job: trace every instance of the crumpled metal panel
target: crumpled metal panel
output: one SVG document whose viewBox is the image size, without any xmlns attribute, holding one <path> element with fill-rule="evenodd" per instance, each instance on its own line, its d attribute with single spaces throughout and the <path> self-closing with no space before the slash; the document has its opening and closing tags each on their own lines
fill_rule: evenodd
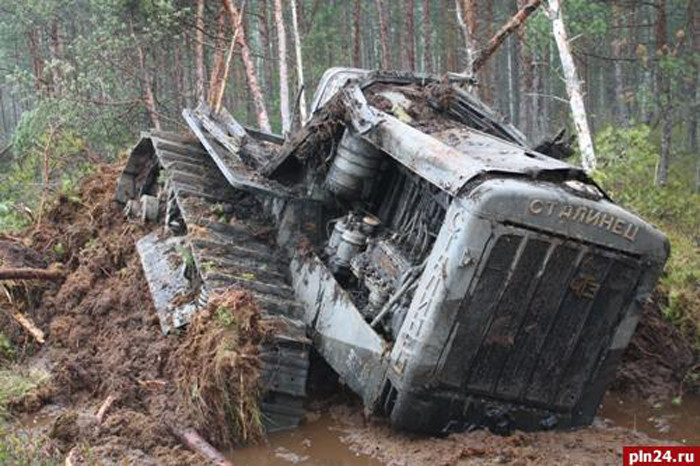
<svg viewBox="0 0 700 466">
<path fill-rule="evenodd" d="M 173 304 L 178 296 L 185 295 L 191 291 L 189 281 L 183 273 L 184 266 L 181 252 L 189 248 L 186 237 L 179 237 L 173 236 L 160 238 L 160 232 L 154 231 L 137 241 L 136 246 L 161 327 L 161 331 L 165 334 L 188 323 L 197 309 L 197 301 L 190 301 L 183 304 Z"/>
<path fill-rule="evenodd" d="M 183 115 L 191 130 L 196 135 L 223 175 L 232 186 L 243 190 L 285 198 L 292 198 L 296 197 L 295 193 L 290 189 L 272 180 L 262 177 L 254 170 L 247 167 L 240 157 L 238 151 L 232 152 L 228 150 L 212 136 L 211 132 L 204 127 L 201 116 L 194 111 L 185 108 Z M 234 138 L 228 138 L 231 147 L 237 147 L 240 142 Z"/>
<path fill-rule="evenodd" d="M 292 280 L 296 298 L 305 308 L 304 321 L 311 330 L 314 346 L 334 370 L 341 375 L 343 381 L 368 404 L 373 403 L 376 399 L 384 370 L 386 343 L 368 324 L 353 303 L 348 294 L 337 282 L 330 271 L 313 252 L 295 254 L 291 266 Z"/>
</svg>

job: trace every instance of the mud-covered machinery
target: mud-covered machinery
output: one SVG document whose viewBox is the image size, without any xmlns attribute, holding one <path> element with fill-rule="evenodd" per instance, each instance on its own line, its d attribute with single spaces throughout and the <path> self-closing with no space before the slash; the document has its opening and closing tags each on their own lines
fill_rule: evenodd
<svg viewBox="0 0 700 466">
<path fill-rule="evenodd" d="M 165 225 L 137 244 L 164 332 L 183 326 L 215 290 L 230 287 L 245 288 L 256 296 L 268 319 L 278 320 L 280 331 L 262 351 L 267 394 L 262 404 L 268 430 L 293 426 L 302 420 L 309 352 L 311 344 L 373 413 L 386 416 L 395 428 L 440 434 L 484 425 L 495 430 L 564 428 L 590 423 L 635 328 L 644 303 L 657 280 L 670 250 L 661 232 L 613 203 L 580 169 L 533 150 L 523 136 L 462 89 L 462 78 L 337 68 L 326 72 L 315 95 L 311 119 L 285 139 L 240 126 L 225 110 L 214 115 L 205 105 L 183 112 L 192 134 L 146 133 L 135 148 L 118 185 L 117 197 L 130 215 Z"/>
</svg>

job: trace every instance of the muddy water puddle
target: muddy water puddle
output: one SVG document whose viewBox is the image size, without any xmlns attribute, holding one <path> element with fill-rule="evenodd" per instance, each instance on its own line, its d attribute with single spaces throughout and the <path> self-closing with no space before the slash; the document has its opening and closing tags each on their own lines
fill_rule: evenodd
<svg viewBox="0 0 700 466">
<path fill-rule="evenodd" d="M 642 432 L 654 438 L 696 445 L 700 445 L 700 396 L 686 396 L 676 405 L 669 400 L 652 406 L 646 401 L 628 397 L 621 397 L 614 394 L 607 394 L 602 407 L 598 413 L 598 418 L 611 420 L 613 425 Z"/>
<path fill-rule="evenodd" d="M 329 414 L 324 412 L 318 419 L 292 431 L 277 433 L 269 436 L 267 443 L 238 449 L 228 456 L 237 465 L 286 466 L 293 464 L 314 466 L 327 465 L 352 466 L 378 466 L 383 464 L 367 456 L 358 455 L 351 451 L 341 440 L 344 434 L 343 425 Z M 652 406 L 644 400 L 608 394 L 599 413 L 598 421 L 602 421 L 607 425 L 622 427 L 644 433 L 653 438 L 689 444 L 700 444 L 700 397 L 687 397 L 678 405 L 668 402 Z"/>
<path fill-rule="evenodd" d="M 342 426 L 328 414 L 323 414 L 320 418 L 291 431 L 274 433 L 269 436 L 266 443 L 258 445 L 241 448 L 228 455 L 235 465 L 250 466 L 287 466 L 291 464 L 297 464 L 307 466 L 379 466 L 383 464 L 368 456 L 355 454 L 340 439 L 343 435 Z"/>
</svg>

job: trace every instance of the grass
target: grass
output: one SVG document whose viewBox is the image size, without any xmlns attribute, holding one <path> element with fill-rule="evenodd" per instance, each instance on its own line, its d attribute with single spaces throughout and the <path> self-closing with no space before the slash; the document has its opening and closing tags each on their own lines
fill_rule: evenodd
<svg viewBox="0 0 700 466">
<path fill-rule="evenodd" d="M 63 458 L 45 435 L 40 432 L 22 429 L 7 423 L 10 406 L 19 403 L 30 394 L 49 380 L 49 373 L 42 369 L 29 369 L 14 365 L 0 368 L 0 464 L 23 466 L 50 466 L 63 464 Z"/>
</svg>

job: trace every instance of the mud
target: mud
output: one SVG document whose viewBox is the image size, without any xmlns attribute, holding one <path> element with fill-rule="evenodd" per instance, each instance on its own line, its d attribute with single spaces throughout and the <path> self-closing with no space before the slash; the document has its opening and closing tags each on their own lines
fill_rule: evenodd
<svg viewBox="0 0 700 466">
<path fill-rule="evenodd" d="M 213 320 L 203 320 L 187 335 L 162 336 L 133 243 L 147 231 L 142 226 L 124 221 L 119 206 L 111 201 L 120 166 L 98 167 L 82 188 L 77 199 L 60 198 L 39 227 L 27 232 L 23 238 L 0 237 L 0 258 L 9 263 L 39 267 L 59 264 L 67 273 L 64 282 L 4 283 L 16 305 L 48 335 L 44 346 L 36 345 L 10 317 L 0 312 L 2 330 L 19 348 L 22 365 L 47 367 L 52 381 L 10 408 L 17 417 L 16 429 L 29 428 L 46 438 L 64 456 L 75 450 L 107 463 L 130 462 L 137 464 L 202 464 L 201 458 L 183 448 L 167 429 L 170 423 L 199 427 L 212 442 L 224 445 L 245 426 L 249 438 L 257 438 L 253 424 L 231 420 L 223 430 L 207 413 L 181 401 L 195 380 L 200 387 L 213 371 L 222 370 L 210 393 L 229 386 L 224 382 L 234 373 L 243 375 L 255 401 L 255 363 L 243 371 L 202 364 L 216 347 L 216 338 L 204 337 Z M 577 462 L 581 464 L 619 461 L 620 445 L 653 441 L 628 429 L 637 426 L 618 416 L 618 423 L 629 428 L 612 428 L 602 425 L 574 432 L 554 432 L 497 437 L 485 431 L 453 435 L 444 439 L 413 437 L 394 433 L 380 422 L 364 420 L 360 403 L 331 402 L 329 414 L 312 414 L 310 425 L 319 422 L 316 448 L 304 447 L 306 438 L 290 432 L 278 446 L 262 445 L 248 458 L 264 457 L 272 451 L 274 458 L 302 464 L 462 464 L 498 462 Z M 640 396 L 639 416 L 654 417 L 641 408 L 698 392 L 698 383 L 691 371 L 698 366 L 691 339 L 678 332 L 660 313 L 658 295 L 654 305 L 648 306 L 615 382 L 615 392 Z M 255 312 L 241 312 L 248 320 L 236 321 L 238 349 L 247 346 L 250 352 L 266 332 L 255 320 Z M 109 395 L 116 399 L 102 423 L 96 422 L 95 413 Z M 254 309 L 252 303 L 244 301 L 225 303 L 232 309 Z M 0 292 L 1 307 L 7 305 L 7 295 Z M 697 405 L 680 405 L 680 413 Z M 221 403 L 210 395 L 203 401 Z M 650 431 L 669 441 L 663 432 Z M 23 422 L 28 417 L 42 422 Z M 224 314 L 217 322 L 228 322 Z"/>
<path fill-rule="evenodd" d="M 176 391 L 166 364 L 177 344 L 177 339 L 163 336 L 160 332 L 134 245 L 135 240 L 144 233 L 143 227 L 125 222 L 119 206 L 112 202 L 115 181 L 120 170 L 119 166 L 102 166 L 84 183 L 78 199 L 61 198 L 47 216 L 44 224 L 29 233 L 23 242 L 49 263 L 60 262 L 67 272 L 67 278 L 61 283 L 46 283 L 32 292 L 39 304 L 25 309 L 26 314 L 41 328 L 49 330 L 46 346 L 31 349 L 37 353 L 25 363 L 42 360 L 52 374 L 50 383 L 41 389 L 38 403 L 13 408 L 17 411 L 32 412 L 49 402 L 63 408 L 45 432 L 64 455 L 78 445 L 87 446 L 97 458 L 137 460 L 142 465 L 147 457 L 160 464 L 180 464 L 189 462 L 196 457 L 180 447 L 164 425 L 176 412 Z M 110 395 L 117 398 L 102 424 L 97 423 L 94 416 L 100 404 Z M 9 334 L 17 337 L 18 330 Z"/>
<path fill-rule="evenodd" d="M 664 297 L 656 291 L 645 308 L 635 333 L 628 347 L 611 390 L 621 394 L 632 395 L 638 398 L 648 400 L 649 404 L 654 404 L 690 394 L 700 394 L 700 369 L 698 352 L 694 345 L 694 336 L 683 333 L 662 315 L 661 307 Z"/>
</svg>

